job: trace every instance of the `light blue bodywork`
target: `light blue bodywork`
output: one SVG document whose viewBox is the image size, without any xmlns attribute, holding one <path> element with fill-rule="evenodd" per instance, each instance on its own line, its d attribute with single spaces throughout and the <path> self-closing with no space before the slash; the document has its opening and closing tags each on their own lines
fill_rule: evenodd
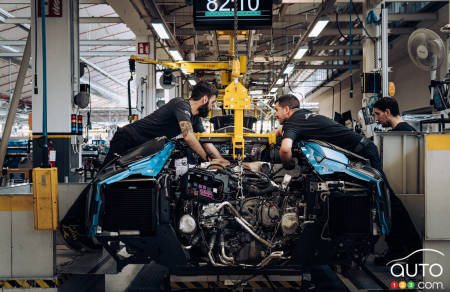
<svg viewBox="0 0 450 292">
<path fill-rule="evenodd" d="M 340 172 L 345 173 L 351 176 L 364 181 L 376 183 L 378 196 L 383 200 L 383 195 L 381 188 L 382 179 L 371 176 L 357 169 L 350 168 L 350 161 L 345 154 L 336 150 L 322 146 L 315 142 L 310 142 L 300 141 L 298 145 L 301 150 L 318 174 L 323 175 L 327 175 Z M 382 230 L 382 234 L 386 234 L 389 233 L 389 225 L 387 224 L 384 212 L 380 207 L 378 201 L 376 201 L 378 213 Z"/>
<path fill-rule="evenodd" d="M 107 184 L 111 184 L 118 181 L 122 180 L 132 175 L 139 174 L 143 176 L 154 177 L 158 175 L 167 161 L 175 147 L 174 142 L 170 142 L 165 144 L 163 150 L 154 155 L 140 160 L 129 165 L 127 169 L 120 173 L 114 175 L 96 184 L 96 193 L 95 200 L 97 203 L 97 208 L 96 212 L 93 217 L 91 225 L 89 231 L 89 236 L 94 238 L 98 225 L 98 220 L 101 207 L 102 203 L 100 192 L 102 185 Z"/>
</svg>

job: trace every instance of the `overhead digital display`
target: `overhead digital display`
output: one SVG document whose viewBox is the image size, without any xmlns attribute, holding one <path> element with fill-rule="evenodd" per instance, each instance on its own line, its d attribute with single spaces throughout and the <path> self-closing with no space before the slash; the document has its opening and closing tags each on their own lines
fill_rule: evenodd
<svg viewBox="0 0 450 292">
<path fill-rule="evenodd" d="M 196 29 L 203 30 L 234 30 L 234 9 L 235 5 L 234 1 L 238 1 L 238 29 L 244 30 L 271 27 L 272 23 L 272 0 L 193 0 L 194 14 L 194 25 Z"/>
</svg>

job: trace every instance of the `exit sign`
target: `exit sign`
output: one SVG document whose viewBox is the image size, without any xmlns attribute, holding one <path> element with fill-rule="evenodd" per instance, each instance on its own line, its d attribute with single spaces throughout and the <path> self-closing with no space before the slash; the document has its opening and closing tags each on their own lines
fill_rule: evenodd
<svg viewBox="0 0 450 292">
<path fill-rule="evenodd" d="M 46 0 L 45 3 L 45 17 L 61 17 L 63 16 L 62 11 L 63 7 L 62 0 Z M 42 1 L 38 0 L 38 17 L 42 16 L 41 12 L 42 10 L 41 2 Z"/>
<path fill-rule="evenodd" d="M 148 42 L 138 42 L 138 54 L 141 55 L 146 55 L 150 54 L 150 43 Z"/>
</svg>

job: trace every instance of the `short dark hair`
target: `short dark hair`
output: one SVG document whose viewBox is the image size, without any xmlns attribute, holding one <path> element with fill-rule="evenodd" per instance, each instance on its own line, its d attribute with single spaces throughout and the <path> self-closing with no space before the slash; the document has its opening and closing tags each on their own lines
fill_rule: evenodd
<svg viewBox="0 0 450 292">
<path fill-rule="evenodd" d="M 295 95 L 289 94 L 281 96 L 277 100 L 276 98 L 275 104 L 278 103 L 282 107 L 288 106 L 291 109 L 299 108 L 300 106 L 299 100 L 298 99 Z"/>
<path fill-rule="evenodd" d="M 373 107 L 378 109 L 384 112 L 387 110 L 388 108 L 393 116 L 397 116 L 400 114 L 399 111 L 399 107 L 397 102 L 394 98 L 388 97 L 384 97 L 376 101 Z"/>
<path fill-rule="evenodd" d="M 219 93 L 218 89 L 217 88 L 214 84 L 210 83 L 209 84 L 211 92 L 212 93 L 208 96 L 210 97 L 215 95 L 217 97 Z"/>
<path fill-rule="evenodd" d="M 194 100 L 200 100 L 204 95 L 208 96 L 208 99 L 217 92 L 217 90 L 214 85 L 204 80 L 203 80 L 201 81 L 200 81 L 194 86 L 192 90 L 191 96 L 190 98 Z"/>
</svg>

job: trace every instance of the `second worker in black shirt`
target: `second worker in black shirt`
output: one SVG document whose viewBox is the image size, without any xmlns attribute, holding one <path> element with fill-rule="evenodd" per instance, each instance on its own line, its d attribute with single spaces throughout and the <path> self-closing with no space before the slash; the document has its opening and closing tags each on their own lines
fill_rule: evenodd
<svg viewBox="0 0 450 292">
<path fill-rule="evenodd" d="M 299 108 L 299 100 L 293 95 L 284 95 L 277 99 L 275 103 L 275 107 L 276 111 L 275 116 L 283 127 L 276 130 L 277 136 L 282 136 L 282 140 L 280 150 L 280 157 L 284 164 L 289 168 L 293 166 L 292 157 L 292 146 L 300 140 L 316 139 L 330 143 L 355 153 L 369 160 L 372 166 L 379 171 L 387 183 L 388 183 L 383 171 L 381 160 L 378 153 L 378 149 L 373 142 L 327 117 L 321 115 L 315 114 L 308 110 Z M 422 244 L 420 237 L 407 211 L 400 200 L 391 189 L 390 193 L 391 207 L 391 228 L 390 232 L 385 239 L 389 249 L 388 253 L 382 257 L 378 257 L 375 262 L 376 264 L 383 265 L 393 259 L 408 255 L 410 253 L 421 248 Z"/>
<path fill-rule="evenodd" d="M 117 155 L 123 155 L 132 148 L 136 147 L 152 139 L 164 136 L 170 139 L 175 137 L 181 134 L 188 145 L 205 161 L 210 157 L 214 159 L 218 159 L 225 163 L 226 162 L 212 143 L 200 144 L 193 132 L 204 132 L 201 118 L 207 117 L 217 96 L 217 89 L 211 84 L 205 81 L 200 81 L 193 89 L 190 99 L 186 100 L 182 98 L 174 98 L 165 105 L 149 115 L 139 120 L 118 129 L 110 142 L 110 149 L 106 157 L 103 165 L 105 165 Z"/>
<path fill-rule="evenodd" d="M 400 114 L 399 107 L 397 102 L 394 98 L 388 97 L 383 97 L 375 102 L 374 107 L 373 105 L 376 121 L 378 122 L 384 127 L 390 127 L 393 129 L 390 131 L 411 131 L 415 132 L 417 130 L 403 120 Z"/>
</svg>

